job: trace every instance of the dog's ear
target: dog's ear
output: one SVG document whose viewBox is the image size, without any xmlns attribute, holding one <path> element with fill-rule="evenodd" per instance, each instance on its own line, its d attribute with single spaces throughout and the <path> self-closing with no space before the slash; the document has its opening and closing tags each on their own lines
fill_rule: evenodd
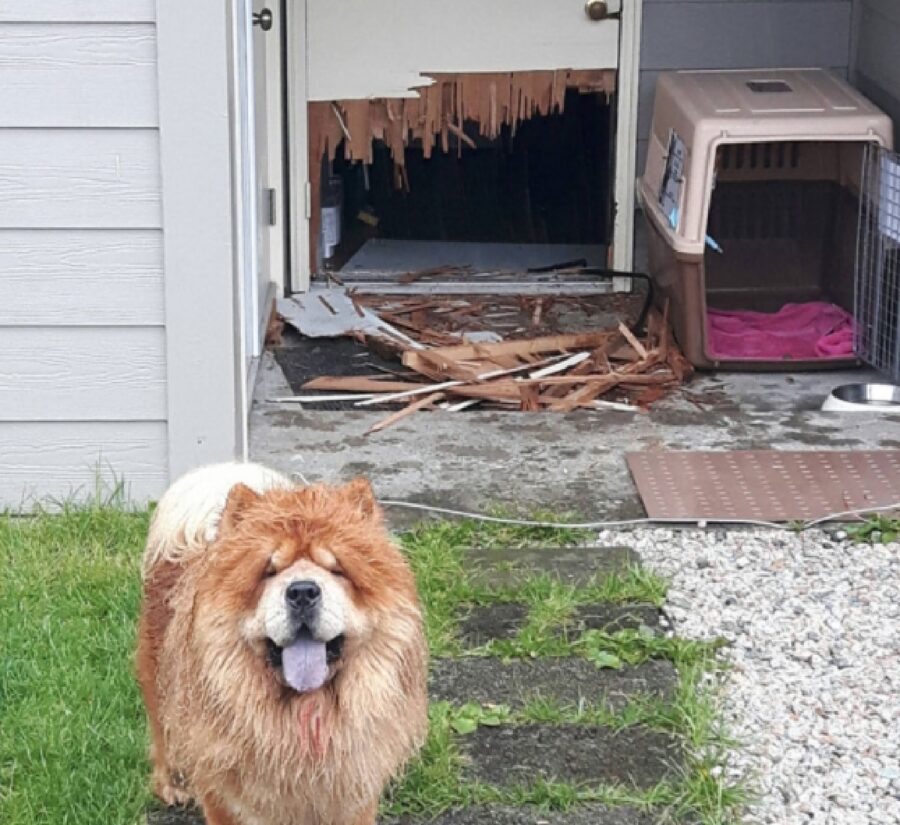
<svg viewBox="0 0 900 825">
<path fill-rule="evenodd" d="M 243 518 L 248 508 L 260 499 L 259 494 L 244 484 L 238 482 L 229 491 L 220 521 L 220 531 L 234 528 Z"/>
<path fill-rule="evenodd" d="M 367 518 L 372 518 L 381 514 L 372 486 L 367 479 L 360 477 L 353 480 L 343 487 L 343 491 L 346 498 L 353 506 Z"/>
</svg>

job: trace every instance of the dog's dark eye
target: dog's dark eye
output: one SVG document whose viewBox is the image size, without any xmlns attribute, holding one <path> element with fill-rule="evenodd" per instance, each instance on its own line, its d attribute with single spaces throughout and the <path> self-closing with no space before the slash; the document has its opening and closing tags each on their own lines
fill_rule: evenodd
<svg viewBox="0 0 900 825">
<path fill-rule="evenodd" d="M 270 559 L 267 564 L 263 576 L 265 578 L 270 578 L 276 575 L 277 571 L 274 561 Z"/>
<path fill-rule="evenodd" d="M 346 574 L 343 570 L 339 568 L 331 569 L 331 573 L 336 577 L 341 578 L 346 578 Z"/>
</svg>

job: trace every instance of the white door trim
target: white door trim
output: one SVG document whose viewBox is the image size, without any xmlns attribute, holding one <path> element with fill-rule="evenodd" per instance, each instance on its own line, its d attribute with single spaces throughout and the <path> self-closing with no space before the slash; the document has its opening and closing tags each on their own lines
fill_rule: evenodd
<svg viewBox="0 0 900 825">
<path fill-rule="evenodd" d="M 630 270 L 633 258 L 636 153 L 641 31 L 643 0 L 622 0 L 617 82 L 616 157 L 614 188 L 615 214 L 613 228 L 612 264 L 615 269 Z M 307 0 L 292 0 L 288 3 L 287 70 L 290 177 L 291 224 L 290 228 L 291 268 L 289 283 L 292 292 L 306 292 L 309 288 L 311 274 L 309 262 L 309 212 L 310 208 L 307 105 L 308 71 L 305 45 L 307 33 Z M 628 288 L 629 278 L 616 279 L 616 288 Z"/>
<path fill-rule="evenodd" d="M 167 416 L 169 471 L 171 480 L 199 464 L 228 460 L 246 454 L 244 386 L 240 379 L 241 328 L 238 316 L 239 292 L 236 223 L 234 135 L 235 107 L 234 48 L 235 1 L 207 0 L 157 0 L 157 35 L 167 368 Z"/>
<path fill-rule="evenodd" d="M 307 59 L 306 50 L 307 28 L 307 0 L 291 0 L 287 4 L 286 36 L 287 64 L 287 97 L 289 181 L 290 224 L 289 228 L 290 248 L 290 271 L 288 275 L 288 284 L 291 292 L 306 292 L 309 288 L 311 276 L 310 265 L 309 220 L 310 214 L 309 146 L 307 107 Z"/>
<path fill-rule="evenodd" d="M 620 27 L 619 67 L 616 82 L 618 104 L 615 155 L 614 214 L 612 267 L 617 270 L 631 271 L 633 262 L 635 207 L 637 130 L 640 60 L 643 0 L 623 0 Z M 631 278 L 616 278 L 613 285 L 616 290 L 630 290 Z"/>
</svg>

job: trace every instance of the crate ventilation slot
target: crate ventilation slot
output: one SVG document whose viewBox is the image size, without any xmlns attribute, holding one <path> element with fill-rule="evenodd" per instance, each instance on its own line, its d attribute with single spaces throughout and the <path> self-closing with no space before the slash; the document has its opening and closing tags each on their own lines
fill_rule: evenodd
<svg viewBox="0 0 900 825">
<path fill-rule="evenodd" d="M 725 145 L 721 147 L 719 158 L 721 170 L 742 169 L 775 168 L 779 169 L 796 168 L 800 165 L 801 153 L 801 144 L 797 142 L 766 142 L 760 143 Z"/>
<path fill-rule="evenodd" d="M 750 81 L 746 84 L 749 89 L 755 93 L 786 93 L 794 91 L 787 82 L 779 80 L 773 80 L 771 81 Z"/>
</svg>

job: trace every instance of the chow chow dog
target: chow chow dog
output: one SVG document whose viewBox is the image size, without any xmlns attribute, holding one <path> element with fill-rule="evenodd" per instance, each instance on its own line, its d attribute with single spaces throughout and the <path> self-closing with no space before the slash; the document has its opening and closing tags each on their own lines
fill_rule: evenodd
<svg viewBox="0 0 900 825">
<path fill-rule="evenodd" d="M 373 825 L 382 788 L 422 744 L 427 729 L 426 650 L 414 578 L 404 558 L 390 540 L 369 483 L 360 479 L 343 486 L 298 486 L 282 475 L 255 464 L 230 463 L 199 468 L 173 483 L 154 512 L 143 562 L 143 601 L 138 631 L 137 672 L 149 716 L 153 789 L 166 804 L 197 803 L 210 825 Z"/>
</svg>

